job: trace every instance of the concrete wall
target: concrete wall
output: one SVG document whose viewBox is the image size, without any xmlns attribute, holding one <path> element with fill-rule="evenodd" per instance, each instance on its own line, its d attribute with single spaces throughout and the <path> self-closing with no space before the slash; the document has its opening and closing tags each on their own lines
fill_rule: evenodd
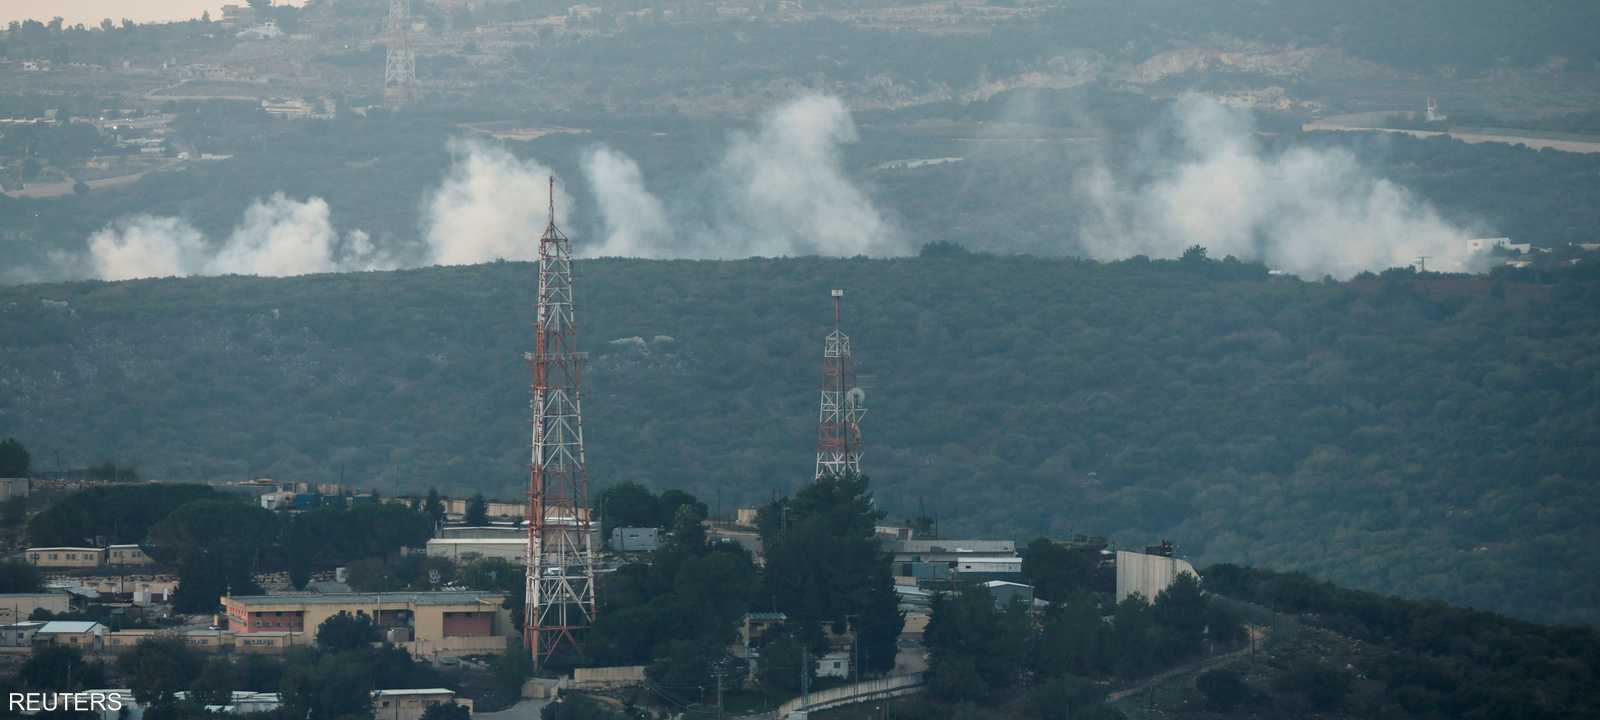
<svg viewBox="0 0 1600 720">
<path fill-rule="evenodd" d="M 1191 564 L 1181 559 L 1128 551 L 1116 551 L 1116 600 L 1120 601 L 1135 593 L 1142 595 L 1146 601 L 1153 602 L 1157 595 L 1171 585 L 1180 573 L 1191 573 L 1197 580 L 1201 577 Z"/>
<path fill-rule="evenodd" d="M 801 697 L 782 704 L 775 715 L 780 719 L 788 718 L 792 713 L 804 711 L 813 712 L 853 703 L 920 692 L 924 685 L 924 674 L 897 676 L 864 682 L 812 693 L 806 705 Z"/>
<path fill-rule="evenodd" d="M 574 669 L 573 687 L 580 689 L 600 689 L 629 686 L 643 683 L 645 679 L 645 666 L 611 666 L 613 667 L 580 668 Z"/>
<path fill-rule="evenodd" d="M 0 594 L 0 624 L 11 624 L 28 620 L 33 611 L 41 608 L 54 613 L 63 613 L 69 610 L 69 594 L 62 592 L 49 592 L 47 593 L 20 593 Z"/>
<path fill-rule="evenodd" d="M 493 612 L 448 612 L 443 614 L 442 637 L 479 637 L 492 635 L 493 625 Z"/>
</svg>

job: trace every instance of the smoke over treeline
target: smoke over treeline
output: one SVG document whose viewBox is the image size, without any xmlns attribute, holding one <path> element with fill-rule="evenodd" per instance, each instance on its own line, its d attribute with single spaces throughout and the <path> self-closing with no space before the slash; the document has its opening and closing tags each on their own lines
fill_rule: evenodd
<svg viewBox="0 0 1600 720">
<path fill-rule="evenodd" d="M 1465 269 L 1463 250 L 1470 233 L 1444 220 L 1428 203 L 1377 175 L 1348 152 L 1332 149 L 1263 147 L 1247 114 L 1192 96 L 1174 103 L 1158 126 L 1172 142 L 1141 142 L 1134 161 L 1114 165 L 1093 154 L 1075 161 L 1069 181 L 1051 189 L 1065 229 L 1051 252 L 1114 259 L 1140 254 L 1171 258 L 1193 245 L 1308 276 L 1337 275 L 1406 264 L 1425 254 L 1440 269 Z M 633 157 L 605 144 L 590 145 L 578 159 L 578 177 L 555 179 L 556 222 L 597 231 L 592 238 L 579 234 L 574 250 L 581 255 L 659 258 L 728 258 L 806 255 L 904 256 L 932 237 L 914 239 L 874 199 L 874 192 L 844 160 L 844 147 L 860 140 L 854 120 L 839 98 L 809 94 L 775 107 L 746 129 L 731 132 L 706 168 L 693 177 L 648 177 Z M 549 210 L 551 166 L 486 141 L 458 139 L 449 142 L 450 164 L 440 179 L 418 200 L 417 245 L 380 244 L 360 228 L 337 229 L 333 209 L 321 198 L 277 193 L 253 202 L 227 237 L 208 238 L 183 218 L 140 215 L 124 218 L 90 235 L 80 253 L 55 255 L 55 263 L 72 275 L 108 279 L 236 273 L 273 276 L 531 259 Z M 584 188 L 590 207 L 575 207 L 575 187 Z M 1006 253 L 1002 239 L 979 248 Z"/>
</svg>

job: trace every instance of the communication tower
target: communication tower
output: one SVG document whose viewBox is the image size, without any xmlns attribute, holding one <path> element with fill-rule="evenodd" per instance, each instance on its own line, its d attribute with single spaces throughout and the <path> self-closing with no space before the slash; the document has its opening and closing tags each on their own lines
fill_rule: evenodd
<svg viewBox="0 0 1600 720">
<path fill-rule="evenodd" d="M 864 390 L 857 384 L 853 369 L 850 339 L 840 328 L 843 290 L 834 288 L 831 292 L 835 313 L 835 328 L 825 339 L 818 428 L 817 457 L 814 478 L 819 479 L 826 475 L 859 474 L 862 443 L 859 423 L 866 411 Z"/>
<path fill-rule="evenodd" d="M 570 240 L 554 225 L 553 182 L 550 178 L 550 220 L 539 241 L 538 278 L 534 352 L 525 354 L 532 370 L 532 437 L 527 525 L 529 529 L 524 640 L 536 666 L 541 667 L 555 655 L 576 652 L 597 614 L 581 412 L 581 371 L 586 355 L 577 351 Z"/>
<path fill-rule="evenodd" d="M 414 102 L 416 98 L 415 56 L 409 40 L 410 24 L 410 0 L 390 0 L 390 8 L 387 21 L 386 42 L 387 46 L 384 85 L 384 100 L 386 108 L 393 109 Z"/>
</svg>

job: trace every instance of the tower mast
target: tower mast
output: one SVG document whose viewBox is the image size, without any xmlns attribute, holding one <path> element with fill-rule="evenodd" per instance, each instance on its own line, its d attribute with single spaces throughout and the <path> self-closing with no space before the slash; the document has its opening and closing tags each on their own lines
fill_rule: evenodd
<svg viewBox="0 0 1600 720">
<path fill-rule="evenodd" d="M 861 442 L 859 423 L 865 412 L 865 392 L 856 385 L 849 337 L 841 331 L 843 289 L 832 289 L 835 319 L 834 330 L 825 338 L 818 427 L 817 453 L 814 480 L 830 475 L 860 474 Z"/>
<path fill-rule="evenodd" d="M 528 543 L 524 640 L 536 666 L 541 667 L 556 655 L 574 653 L 581 647 L 583 631 L 592 626 L 596 611 L 594 574 L 581 413 L 581 370 L 586 355 L 577 351 L 570 240 L 555 226 L 552 176 L 549 189 L 550 214 L 547 226 L 539 241 L 538 280 L 534 352 L 525 354 L 532 370 L 532 435 L 528 513 Z"/>
</svg>

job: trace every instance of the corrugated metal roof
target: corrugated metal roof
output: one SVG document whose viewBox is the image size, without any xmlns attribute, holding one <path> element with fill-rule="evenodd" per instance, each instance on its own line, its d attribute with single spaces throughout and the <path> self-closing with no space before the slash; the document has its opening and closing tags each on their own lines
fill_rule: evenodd
<svg viewBox="0 0 1600 720">
<path fill-rule="evenodd" d="M 100 624 L 93 621 L 48 621 L 38 632 L 42 634 L 62 633 L 67 634 L 79 634 L 91 631 Z"/>
<path fill-rule="evenodd" d="M 895 553 L 1015 553 L 1015 542 L 1010 540 L 948 540 L 940 539 L 930 540 L 910 539 L 889 542 L 889 548 Z"/>
</svg>

